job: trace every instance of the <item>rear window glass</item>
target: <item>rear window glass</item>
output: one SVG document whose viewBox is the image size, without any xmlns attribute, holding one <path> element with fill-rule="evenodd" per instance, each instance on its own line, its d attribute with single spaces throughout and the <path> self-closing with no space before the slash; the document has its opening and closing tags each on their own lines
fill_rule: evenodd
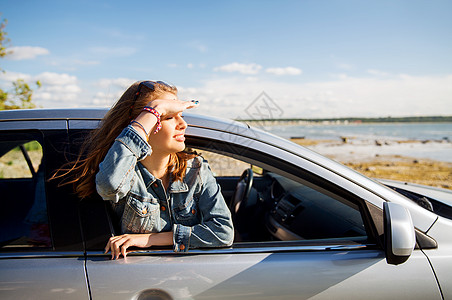
<svg viewBox="0 0 452 300">
<path fill-rule="evenodd" d="M 47 212 L 44 169 L 43 158 L 43 152 L 41 144 L 36 140 L 19 140 L 14 140 L 0 141 L 0 190 L 1 196 L 0 200 L 2 209 L 0 211 L 0 247 L 3 249 L 20 248 L 41 247 L 50 247 L 51 245 Z"/>
<path fill-rule="evenodd" d="M 29 141 L 31 142 L 26 142 L 15 147 L 0 157 L 0 178 L 33 178 L 33 172 L 37 171 L 42 160 L 42 148 L 39 142 L 35 141 Z M 25 155 L 29 155 L 28 156 L 30 160 L 27 159 Z M 6 147 L 8 143 L 4 143 Z M 28 164 L 31 163 L 31 166 Z"/>
</svg>

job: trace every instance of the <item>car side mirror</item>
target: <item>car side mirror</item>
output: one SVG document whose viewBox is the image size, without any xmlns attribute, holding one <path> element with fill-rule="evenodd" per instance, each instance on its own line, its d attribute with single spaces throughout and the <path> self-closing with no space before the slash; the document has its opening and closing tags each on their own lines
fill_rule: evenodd
<svg viewBox="0 0 452 300">
<path fill-rule="evenodd" d="M 397 265 L 405 262 L 410 257 L 415 246 L 415 232 L 410 213 L 406 208 L 399 204 L 390 202 L 385 202 L 383 206 L 384 224 L 384 244 L 386 259 L 387 263 Z"/>
</svg>

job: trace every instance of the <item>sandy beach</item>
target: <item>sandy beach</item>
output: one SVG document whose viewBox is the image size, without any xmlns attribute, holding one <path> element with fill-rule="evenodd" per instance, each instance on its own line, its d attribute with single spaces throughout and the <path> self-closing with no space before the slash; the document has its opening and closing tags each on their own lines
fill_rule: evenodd
<svg viewBox="0 0 452 300">
<path fill-rule="evenodd" d="M 304 146 L 330 158 L 342 163 L 367 176 L 375 178 L 388 179 L 404 181 L 448 189 L 452 189 L 452 143 L 445 141 L 387 141 L 383 140 L 373 141 L 359 141 L 349 140 L 344 138 L 342 141 L 332 140 L 324 140 L 292 139 L 293 142 Z M 429 152 L 433 151 L 436 153 L 442 153 L 441 160 L 434 160 L 429 158 Z"/>
</svg>

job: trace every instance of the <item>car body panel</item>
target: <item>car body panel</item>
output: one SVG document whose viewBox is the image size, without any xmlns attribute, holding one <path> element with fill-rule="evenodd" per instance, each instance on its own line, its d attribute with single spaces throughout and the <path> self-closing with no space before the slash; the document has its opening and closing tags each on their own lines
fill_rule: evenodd
<svg viewBox="0 0 452 300">
<path fill-rule="evenodd" d="M 452 254 L 452 244 L 451 240 L 452 226 L 452 221 L 445 218 L 439 217 L 437 221 L 428 232 L 430 236 L 434 237 L 438 244 L 437 249 L 432 249 L 424 250 L 424 252 L 428 257 L 431 264 L 435 271 L 436 276 L 444 296 L 444 299 L 452 299 L 452 278 L 451 274 L 452 266 L 452 261 L 450 258 Z"/>
<path fill-rule="evenodd" d="M 65 258 L 66 254 L 62 253 L 46 256 L 41 253 L 24 253 L 6 256 L 0 253 L 0 299 L 89 299 L 89 292 L 86 282 L 84 262 L 84 258 L 82 253 L 77 256 Z"/>
<path fill-rule="evenodd" d="M 392 186 L 398 188 L 411 192 L 422 195 L 426 197 L 434 199 L 452 207 L 452 191 L 450 190 L 428 186 L 399 181 L 390 180 L 378 179 L 378 181 L 388 186 Z"/>
<path fill-rule="evenodd" d="M 419 252 L 410 257 L 411 262 L 396 267 L 386 264 L 382 250 L 325 251 L 300 251 L 296 252 L 201 255 L 194 254 L 161 256 L 157 255 L 130 255 L 124 260 L 112 261 L 104 257 L 89 257 L 87 263 L 93 299 L 120 299 L 136 297 L 142 292 L 150 289 L 163 290 L 175 299 L 229 299 L 233 298 L 250 299 L 322 299 L 340 298 L 355 299 L 372 298 L 373 294 L 382 299 L 441 299 L 441 295 L 429 264 L 424 255 Z"/>
</svg>

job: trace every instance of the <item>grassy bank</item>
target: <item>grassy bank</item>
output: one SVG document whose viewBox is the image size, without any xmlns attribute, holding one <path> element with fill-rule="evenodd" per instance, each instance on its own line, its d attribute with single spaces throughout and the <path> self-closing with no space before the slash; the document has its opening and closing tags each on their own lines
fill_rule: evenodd
<svg viewBox="0 0 452 300">
<path fill-rule="evenodd" d="M 346 165 L 351 168 L 369 177 L 383 179 L 387 179 L 403 181 L 448 189 L 452 189 L 452 163 L 446 162 L 395 155 L 377 155 L 365 157 L 361 155 L 356 155 L 351 161 L 349 153 L 340 153 L 341 146 L 337 146 L 338 142 L 334 142 L 337 150 L 334 154 L 322 153 L 322 143 L 327 147 L 334 141 L 323 140 L 293 139 L 292 141 L 308 148 L 315 147 L 315 151 L 320 153 Z"/>
</svg>

